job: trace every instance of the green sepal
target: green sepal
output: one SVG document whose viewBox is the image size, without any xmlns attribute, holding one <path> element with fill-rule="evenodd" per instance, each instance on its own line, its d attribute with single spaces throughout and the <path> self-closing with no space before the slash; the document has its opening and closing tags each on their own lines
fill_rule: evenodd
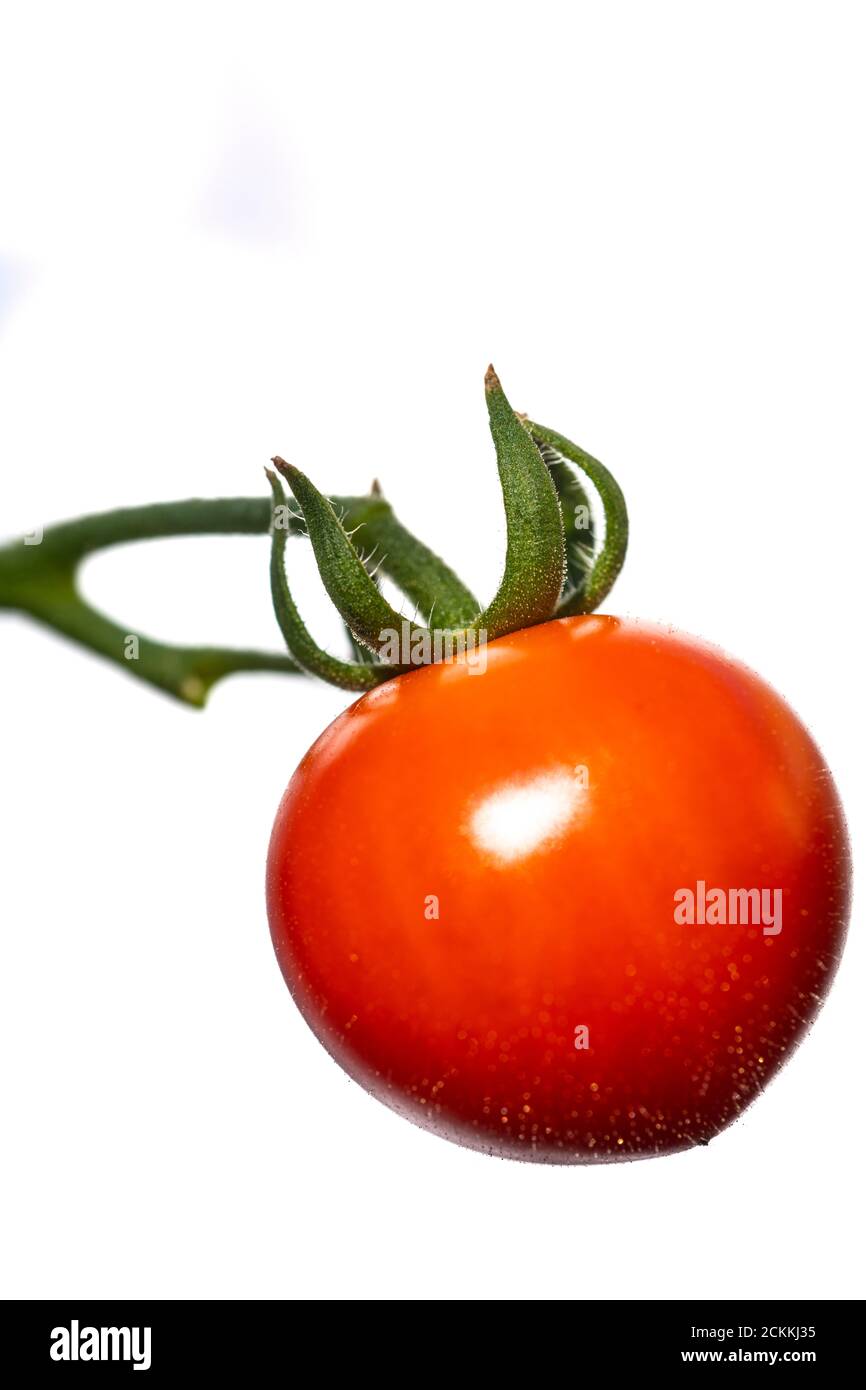
<svg viewBox="0 0 866 1390">
<path fill-rule="evenodd" d="M 594 486 L 601 501 L 605 522 L 604 539 L 600 550 L 593 556 L 583 583 L 565 591 L 556 609 L 556 617 L 590 613 L 596 609 L 610 591 L 623 565 L 628 542 L 628 517 L 624 496 L 616 480 L 603 464 L 564 436 L 527 419 L 526 427 L 539 449 L 543 449 L 550 467 L 551 453 L 576 466 Z M 579 565 L 571 573 L 579 582 Z"/>
<path fill-rule="evenodd" d="M 285 548 L 291 529 L 292 518 L 281 483 L 273 470 L 265 469 L 273 499 L 273 516 L 271 534 L 270 583 L 275 614 L 291 657 L 306 671 L 344 689 L 355 691 L 367 691 L 397 673 L 396 669 L 360 662 L 347 662 L 333 656 L 320 647 L 308 630 L 293 599 L 285 571 Z"/>
<path fill-rule="evenodd" d="M 593 563 L 595 552 L 595 521 L 592 501 L 575 469 L 553 447 L 542 440 L 535 440 L 556 487 L 562 515 L 566 557 L 566 572 L 564 584 L 557 608 L 583 588 Z"/>
<path fill-rule="evenodd" d="M 565 547 L 562 517 L 554 483 L 527 428 L 514 412 L 491 365 L 485 377 L 486 397 L 505 509 L 507 532 L 506 568 L 498 590 L 490 605 L 475 619 L 474 628 L 485 631 L 489 640 L 548 620 L 553 614 L 562 588 L 565 569 Z"/>
<path fill-rule="evenodd" d="M 381 510 L 375 512 L 371 521 L 366 522 L 362 538 L 374 540 L 377 565 L 401 590 L 412 603 L 430 628 L 445 629 L 461 627 L 469 623 L 478 612 L 479 604 L 474 595 L 443 560 L 405 528 L 384 499 Z M 344 519 L 345 528 L 349 531 L 356 514 L 351 508 Z"/>
<path fill-rule="evenodd" d="M 392 634 L 401 634 L 407 622 L 386 600 L 369 574 L 331 503 L 299 469 L 276 456 L 272 462 L 286 480 L 302 512 L 324 586 L 341 616 L 355 637 L 376 653 Z M 426 633 L 426 627 L 408 622 L 408 641 Z"/>
</svg>

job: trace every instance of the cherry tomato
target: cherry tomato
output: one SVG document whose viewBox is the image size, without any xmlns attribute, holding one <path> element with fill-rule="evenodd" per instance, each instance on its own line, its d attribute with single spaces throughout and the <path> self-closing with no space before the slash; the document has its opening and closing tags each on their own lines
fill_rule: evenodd
<svg viewBox="0 0 866 1390">
<path fill-rule="evenodd" d="M 830 775 L 812 739 L 785 703 L 754 674 L 697 640 L 617 618 L 592 616 L 551 622 L 498 640 L 485 650 L 486 670 L 463 659 L 418 669 L 368 693 L 334 721 L 303 759 L 279 807 L 268 862 L 268 903 L 273 942 L 288 987 L 314 1033 L 350 1075 L 393 1110 L 447 1138 L 502 1156 L 560 1163 L 642 1158 L 709 1142 L 764 1088 L 802 1037 L 828 988 L 843 944 L 849 901 L 849 854 L 843 815 Z"/>
</svg>

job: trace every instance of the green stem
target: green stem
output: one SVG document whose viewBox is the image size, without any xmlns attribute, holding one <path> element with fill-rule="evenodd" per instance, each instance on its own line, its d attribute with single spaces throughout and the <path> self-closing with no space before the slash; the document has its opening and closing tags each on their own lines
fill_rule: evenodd
<svg viewBox="0 0 866 1390">
<path fill-rule="evenodd" d="M 238 672 L 271 671 L 287 674 L 299 673 L 299 668 L 287 655 L 240 649 L 176 646 L 130 632 L 82 600 L 73 583 L 58 583 L 31 596 L 26 611 L 38 621 L 79 644 L 127 669 L 130 673 L 193 707 L 202 708 L 213 685 L 223 677 Z"/>
<path fill-rule="evenodd" d="M 83 598 L 77 584 L 77 568 L 88 553 L 122 542 L 164 536 L 241 532 L 266 529 L 269 513 L 267 502 L 262 512 L 259 499 L 222 499 L 212 502 L 168 503 L 82 518 L 47 529 L 38 544 L 18 542 L 0 549 L 0 608 L 16 610 L 116 664 L 138 678 L 193 707 L 203 708 L 208 692 L 217 681 L 234 672 L 269 671 L 295 675 L 300 669 L 286 654 L 205 646 L 180 646 L 152 639 L 109 618 Z"/>
<path fill-rule="evenodd" d="M 301 667 L 286 654 L 201 646 L 177 646 L 137 634 L 106 616 L 82 597 L 77 585 L 77 569 L 87 555 L 112 546 L 142 540 L 200 535 L 267 534 L 273 505 L 268 497 L 177 500 L 120 509 L 65 521 L 47 529 L 32 545 L 20 539 L 0 548 L 0 609 L 21 612 L 190 706 L 201 707 L 214 683 L 232 673 L 262 670 L 296 675 Z M 418 607 L 428 610 L 439 591 L 454 597 L 448 601 L 477 606 L 451 570 L 398 522 L 387 502 L 380 497 L 332 497 L 332 504 L 349 529 L 362 528 L 367 546 L 383 548 L 383 568 Z M 291 519 L 289 534 L 305 534 L 301 518 Z"/>
</svg>

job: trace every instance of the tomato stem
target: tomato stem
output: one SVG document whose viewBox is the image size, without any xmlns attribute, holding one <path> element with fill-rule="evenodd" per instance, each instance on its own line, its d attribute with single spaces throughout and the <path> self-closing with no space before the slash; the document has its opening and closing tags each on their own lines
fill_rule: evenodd
<svg viewBox="0 0 866 1390">
<path fill-rule="evenodd" d="M 178 646 L 143 636 L 102 613 L 81 596 L 76 577 L 81 562 L 90 554 L 115 545 L 150 539 L 204 535 L 266 535 L 271 524 L 273 502 L 265 496 L 171 501 L 118 509 L 66 521 L 0 547 L 0 609 L 21 613 L 121 667 L 125 671 L 190 706 L 201 709 L 215 682 L 236 672 L 259 671 L 299 674 L 305 669 L 285 653 L 205 646 Z M 447 566 L 402 525 L 382 496 L 358 497 L 331 497 L 331 503 L 352 532 L 361 527 L 370 547 L 387 545 L 383 568 L 417 605 L 431 605 L 439 582 L 453 594 L 468 594 Z M 302 516 L 288 515 L 286 536 L 305 535 Z"/>
</svg>

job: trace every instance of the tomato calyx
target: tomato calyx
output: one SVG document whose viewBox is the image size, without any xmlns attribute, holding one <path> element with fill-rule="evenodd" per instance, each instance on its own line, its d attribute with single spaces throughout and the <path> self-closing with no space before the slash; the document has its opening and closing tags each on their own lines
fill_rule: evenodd
<svg viewBox="0 0 866 1390">
<path fill-rule="evenodd" d="M 380 567 L 394 577 L 394 567 L 388 565 L 390 550 L 364 552 L 334 506 L 301 471 L 276 455 L 266 472 L 272 491 L 271 589 L 275 612 L 291 657 L 306 671 L 349 690 L 364 691 L 419 664 L 442 658 L 434 653 L 459 651 L 557 617 L 591 613 L 607 595 L 623 563 L 629 526 L 623 493 L 604 465 L 562 435 L 513 411 L 492 365 L 485 375 L 485 393 L 506 517 L 507 543 L 504 573 L 495 597 L 482 609 L 451 569 L 407 533 L 390 536 L 396 542 L 401 575 L 397 582 L 419 611 L 430 611 L 427 624 L 406 620 L 384 597 L 375 579 Z M 285 575 L 285 544 L 293 526 L 306 528 L 324 586 L 342 618 L 356 653 L 354 661 L 339 660 L 320 647 L 303 622 Z M 602 505 L 605 540 L 598 548 L 590 498 L 580 474 L 592 485 Z M 413 653 L 411 664 L 395 664 L 391 652 Z M 287 484 L 298 511 L 289 506 L 281 480 Z M 371 502 L 382 496 L 379 490 L 371 493 Z"/>
<path fill-rule="evenodd" d="M 492 601 L 484 608 L 450 567 L 402 525 L 376 483 L 366 496 L 324 498 L 305 475 L 278 457 L 268 475 L 272 496 L 179 500 L 118 509 L 37 529 L 0 548 L 0 608 L 26 615 L 189 706 L 202 708 L 212 687 L 228 674 L 261 670 L 290 674 L 311 674 L 351 691 L 365 691 L 399 673 L 550 619 L 592 612 L 608 593 L 624 560 L 628 527 L 623 494 L 605 466 L 563 436 L 513 411 L 491 366 L 485 377 L 485 391 L 506 516 L 507 542 L 504 576 Z M 78 584 L 79 567 L 89 555 L 109 546 L 162 537 L 268 533 L 271 538 L 270 570 L 273 605 L 288 653 L 164 643 L 111 619 L 84 598 Z M 326 652 L 309 633 L 294 602 L 285 573 L 285 546 L 290 536 L 308 536 L 327 591 L 343 617 L 354 659 L 343 660 Z M 427 620 L 409 622 L 386 601 L 375 579 L 381 571 Z M 605 531 L 600 546 L 587 482 L 601 505 Z M 287 483 L 295 503 L 288 501 L 282 483 Z"/>
</svg>

